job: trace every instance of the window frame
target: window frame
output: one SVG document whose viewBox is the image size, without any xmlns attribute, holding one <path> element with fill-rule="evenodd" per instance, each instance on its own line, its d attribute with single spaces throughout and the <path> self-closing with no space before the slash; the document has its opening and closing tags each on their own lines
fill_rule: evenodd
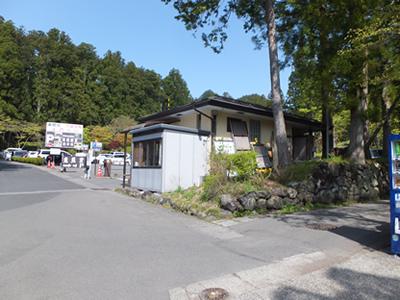
<svg viewBox="0 0 400 300">
<path fill-rule="evenodd" d="M 261 141 L 261 122 L 260 120 L 256 120 L 250 119 L 249 124 L 249 137 L 251 142 L 252 142 L 256 141 L 255 140 L 256 137 L 259 144 Z"/>
<path fill-rule="evenodd" d="M 162 138 L 156 138 L 158 139 L 153 139 L 141 141 L 133 142 L 133 161 L 132 168 L 162 168 Z"/>
<path fill-rule="evenodd" d="M 239 122 L 243 121 L 240 119 L 231 117 L 227 117 L 227 132 L 232 132 L 231 125 L 231 121 L 235 121 Z"/>
</svg>

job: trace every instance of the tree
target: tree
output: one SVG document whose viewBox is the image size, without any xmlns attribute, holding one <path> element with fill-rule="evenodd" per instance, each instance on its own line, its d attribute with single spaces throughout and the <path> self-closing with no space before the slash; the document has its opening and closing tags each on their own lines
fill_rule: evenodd
<svg viewBox="0 0 400 300">
<path fill-rule="evenodd" d="M 278 56 L 274 7 L 274 0 L 257 1 L 233 0 L 226 1 L 212 0 L 183 1 L 161 0 L 167 3 L 173 2 L 178 14 L 175 18 L 183 22 L 188 30 L 196 30 L 206 25 L 214 27 L 209 34 L 202 33 L 202 38 L 206 46 L 210 46 L 214 51 L 218 53 L 223 49 L 223 45 L 227 38 L 225 30 L 228 26 L 229 19 L 234 12 L 239 19 L 244 20 L 244 29 L 246 32 L 251 31 L 256 34 L 253 39 L 259 49 L 267 39 L 268 42 L 272 98 L 272 106 L 274 118 L 274 131 L 277 150 L 275 154 L 277 158 L 274 162 L 275 167 L 287 165 L 291 163 L 291 158 L 289 153 L 287 137 L 282 105 L 280 86 Z M 216 42 L 219 46 L 213 46 Z"/>
<path fill-rule="evenodd" d="M 125 147 L 125 134 L 124 134 L 118 133 L 120 134 L 117 134 L 115 139 L 119 142 L 122 147 Z M 127 148 L 130 147 L 132 139 L 132 135 L 128 134 L 127 135 Z"/>
<path fill-rule="evenodd" d="M 31 59 L 33 55 L 33 47 L 31 46 L 23 29 L 16 29 L 11 21 L 5 22 L 4 18 L 0 16 L 0 107 L 6 115 L 14 119 L 20 119 L 31 120 L 32 116 L 32 110 L 30 105 L 32 80 Z"/>
<path fill-rule="evenodd" d="M 231 98 L 233 97 L 227 92 L 223 92 L 222 97 Z"/>
<path fill-rule="evenodd" d="M 98 102 L 100 109 L 100 113 L 102 121 L 102 125 L 106 125 L 114 118 L 124 113 L 122 108 L 124 84 L 123 75 L 123 70 L 125 66 L 125 62 L 120 52 L 118 51 L 114 53 L 108 51 L 100 63 L 100 73 L 101 75 L 99 79 L 101 86 L 101 97 Z"/>
<path fill-rule="evenodd" d="M 137 122 L 129 117 L 125 116 L 120 116 L 112 120 L 112 122 L 106 127 L 110 130 L 109 131 L 113 133 L 114 137 L 125 129 L 132 126 L 136 125 Z"/>
<path fill-rule="evenodd" d="M 332 126 L 332 114 L 337 109 L 342 111 L 344 107 L 351 111 L 352 125 L 350 129 L 352 138 L 350 140 L 350 160 L 364 163 L 364 139 L 359 139 L 360 135 L 368 135 L 366 131 L 368 102 L 368 69 L 363 64 L 366 60 L 366 52 L 350 62 L 344 62 L 337 54 L 339 50 L 349 46 L 346 37 L 349 31 L 361 28 L 369 22 L 371 14 L 374 10 L 379 9 L 390 0 L 367 1 L 363 0 L 346 1 L 307 0 L 303 1 L 291 0 L 290 1 L 280 2 L 277 6 L 279 22 L 278 30 L 280 34 L 280 40 L 286 55 L 286 64 L 292 63 L 293 68 L 300 69 L 295 76 L 302 81 L 312 81 L 310 87 L 321 101 L 322 115 L 322 121 L 328 126 Z M 330 133 L 329 145 L 323 153 L 327 155 L 328 149 L 333 147 L 333 139 Z M 328 132 L 324 133 L 325 139 Z"/>
<path fill-rule="evenodd" d="M 113 139 L 113 135 L 111 131 L 110 133 L 110 130 L 104 127 L 96 126 L 91 126 L 90 128 L 89 126 L 90 133 L 90 137 L 91 141 L 95 141 L 97 139 L 98 141 L 103 143 L 103 145 L 108 145 Z"/>
<path fill-rule="evenodd" d="M 15 137 L 17 141 L 18 148 L 24 148 L 25 145 L 34 137 L 40 135 L 40 133 L 42 129 L 42 127 L 33 123 L 23 121 L 15 120 L 9 120 L 5 122 L 5 130 L 14 133 Z"/>
<path fill-rule="evenodd" d="M 400 7 L 397 1 L 390 3 L 371 15 L 370 22 L 362 28 L 352 30 L 348 38 L 349 47 L 346 47 L 341 54 L 341 58 L 348 62 L 358 61 L 360 57 L 367 57 L 362 62 L 362 69 L 368 68 L 369 82 L 375 89 L 376 94 L 381 95 L 375 97 L 381 99 L 381 122 L 378 123 L 373 133 L 369 138 L 365 140 L 365 146 L 364 151 L 369 154 L 369 148 L 383 127 L 383 143 L 384 155 L 388 156 L 388 136 L 391 131 L 391 116 L 397 104 L 400 100 L 398 94 L 400 87 L 400 56 L 399 45 L 400 27 L 399 23 Z M 363 82 L 362 73 L 354 80 L 358 83 Z M 374 104 L 379 106 L 379 103 Z"/>
<path fill-rule="evenodd" d="M 114 140 L 109 143 L 108 144 L 108 148 L 112 150 L 115 150 L 120 148 L 121 147 L 121 143 L 117 140 Z"/>
<path fill-rule="evenodd" d="M 218 95 L 216 93 L 209 89 L 210 90 L 206 90 L 198 99 L 203 100 L 201 99 L 206 99 L 210 97 Z"/>
<path fill-rule="evenodd" d="M 163 91 L 168 99 L 170 99 L 170 108 L 180 106 L 189 103 L 190 92 L 187 86 L 187 84 L 183 79 L 178 69 L 172 69 L 167 76 L 163 79 L 162 83 L 162 87 Z"/>
<path fill-rule="evenodd" d="M 267 107 L 272 107 L 271 100 L 267 99 L 264 95 L 252 94 L 250 95 L 245 95 L 238 99 L 239 100 L 255 104 L 261 105 Z"/>
</svg>

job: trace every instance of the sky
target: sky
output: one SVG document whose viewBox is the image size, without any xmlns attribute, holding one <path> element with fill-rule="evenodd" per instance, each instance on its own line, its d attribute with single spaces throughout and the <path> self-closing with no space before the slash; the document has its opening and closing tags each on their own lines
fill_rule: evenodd
<svg viewBox="0 0 400 300">
<path fill-rule="evenodd" d="M 221 54 L 215 54 L 211 48 L 205 48 L 199 31 L 194 38 L 194 32 L 186 30 L 183 23 L 173 18 L 177 14 L 172 4 L 166 5 L 160 0 L 117 0 L 113 1 L 95 0 L 1 0 L 0 5 L 0 15 L 7 21 L 11 20 L 16 27 L 24 27 L 26 31 L 36 30 L 46 32 L 53 28 L 63 31 L 69 36 L 74 44 L 78 45 L 83 42 L 94 46 L 99 57 L 103 57 L 108 50 L 113 52 L 120 51 L 126 63 L 133 62 L 136 66 L 153 70 L 164 78 L 174 68 L 179 70 L 191 93 L 194 98 L 200 97 L 205 91 L 210 89 L 221 96 L 225 91 L 236 99 L 245 95 L 256 94 L 268 96 L 270 89 L 270 83 L 268 49 L 254 50 L 254 45 L 251 41 L 251 34 L 245 34 L 241 20 L 232 19 L 227 30 L 228 39 Z M 286 94 L 290 69 L 281 70 L 281 90 Z"/>
</svg>

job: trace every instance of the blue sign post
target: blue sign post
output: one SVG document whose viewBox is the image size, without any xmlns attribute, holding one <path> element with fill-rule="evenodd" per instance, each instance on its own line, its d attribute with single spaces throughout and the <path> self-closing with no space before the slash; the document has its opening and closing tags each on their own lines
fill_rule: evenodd
<svg viewBox="0 0 400 300">
<path fill-rule="evenodd" d="M 391 249 L 392 253 L 396 254 L 400 254 L 400 135 L 389 135 L 389 167 L 390 189 L 390 209 L 391 231 Z"/>
</svg>

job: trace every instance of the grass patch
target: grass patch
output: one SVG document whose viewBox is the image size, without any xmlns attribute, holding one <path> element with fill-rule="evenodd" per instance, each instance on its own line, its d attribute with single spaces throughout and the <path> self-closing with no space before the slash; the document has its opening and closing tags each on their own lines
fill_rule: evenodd
<svg viewBox="0 0 400 300">
<path fill-rule="evenodd" d="M 293 205 L 287 204 L 279 211 L 281 215 L 282 214 L 289 214 L 293 213 L 300 212 L 304 211 L 304 208 L 298 205 Z"/>
</svg>

